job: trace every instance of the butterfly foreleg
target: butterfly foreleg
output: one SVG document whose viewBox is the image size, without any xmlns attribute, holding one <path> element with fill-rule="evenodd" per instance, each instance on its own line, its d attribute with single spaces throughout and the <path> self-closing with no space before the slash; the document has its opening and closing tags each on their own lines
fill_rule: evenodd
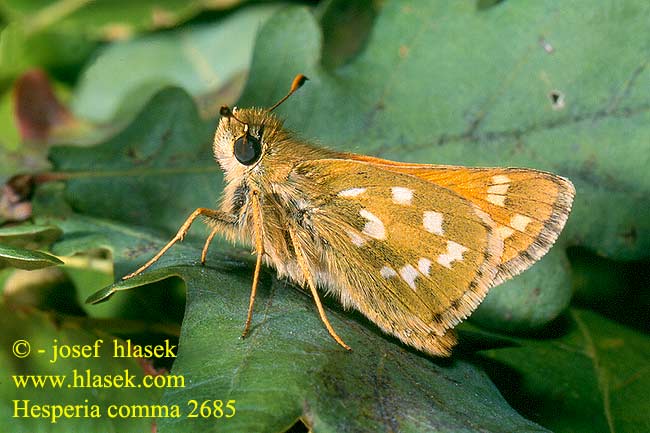
<svg viewBox="0 0 650 433">
<path fill-rule="evenodd" d="M 168 250 L 177 242 L 183 240 L 190 227 L 197 217 L 204 216 L 215 222 L 216 226 L 211 232 L 205 245 L 201 260 L 203 264 L 205 258 L 204 255 L 207 254 L 207 246 L 219 229 L 226 225 L 234 225 L 236 222 L 236 217 L 221 211 L 205 208 L 197 208 L 186 220 L 172 239 L 153 257 L 149 261 L 132 273 L 127 275 L 122 278 L 124 280 L 128 279 L 141 273 L 157 261 Z"/>
<path fill-rule="evenodd" d="M 264 254 L 263 241 L 263 224 L 260 204 L 257 193 L 254 190 L 251 196 L 251 200 L 252 210 L 255 241 L 256 259 L 256 263 L 249 302 L 247 317 L 242 335 L 244 339 L 248 333 L 252 320 L 253 308 L 255 300 L 260 271 L 262 262 L 262 258 Z"/>
</svg>

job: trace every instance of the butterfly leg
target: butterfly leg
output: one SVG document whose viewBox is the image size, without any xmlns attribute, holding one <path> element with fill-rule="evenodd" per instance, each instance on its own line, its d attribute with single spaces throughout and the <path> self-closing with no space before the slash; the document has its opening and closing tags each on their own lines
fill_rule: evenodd
<svg viewBox="0 0 650 433">
<path fill-rule="evenodd" d="M 217 226 L 215 226 L 210 233 L 204 244 L 204 246 L 202 250 L 201 259 L 201 264 L 204 265 L 206 260 L 207 255 L 209 246 L 215 235 L 220 231 L 221 227 Z"/>
<path fill-rule="evenodd" d="M 296 235 L 293 229 L 289 226 L 289 231 L 297 261 L 301 269 L 309 287 L 317 307 L 321 319 L 332 338 L 341 346 L 347 350 L 351 350 L 350 346 L 347 345 L 336 332 L 333 328 L 328 319 L 320 299 L 312 276 L 308 269 L 304 255 L 300 246 L 298 243 Z"/>
<path fill-rule="evenodd" d="M 180 228 L 176 235 L 150 260 L 134 272 L 123 277 L 122 279 L 125 280 L 137 275 L 141 273 L 157 261 L 158 261 L 163 254 L 177 242 L 183 240 L 191 225 L 197 217 L 202 215 L 208 217 L 212 220 L 217 222 L 221 225 L 231 225 L 235 223 L 236 219 L 235 217 L 221 211 L 204 208 L 198 208 L 190 215 Z M 216 227 L 209 237 L 210 241 L 216 232 Z M 207 247 L 204 247 L 205 252 L 207 253 Z"/>
<path fill-rule="evenodd" d="M 263 231 L 261 211 L 259 201 L 257 194 L 253 192 L 251 200 L 253 215 L 255 241 L 256 259 L 256 263 L 249 302 L 247 317 L 242 335 L 242 338 L 245 338 L 249 331 L 252 320 L 254 302 L 255 302 L 257 288 L 264 250 L 263 245 Z"/>
</svg>

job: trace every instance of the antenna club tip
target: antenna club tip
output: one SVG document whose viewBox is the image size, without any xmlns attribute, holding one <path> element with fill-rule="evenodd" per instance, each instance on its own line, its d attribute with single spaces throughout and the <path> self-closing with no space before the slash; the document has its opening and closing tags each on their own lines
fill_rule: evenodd
<svg viewBox="0 0 650 433">
<path fill-rule="evenodd" d="M 302 74 L 298 74 L 293 81 L 289 92 L 275 104 L 267 110 L 268 112 L 272 111 L 280 105 L 287 99 L 297 90 L 301 87 L 308 78 Z"/>
<path fill-rule="evenodd" d="M 302 74 L 298 74 L 294 79 L 292 84 L 291 87 L 291 92 L 293 92 L 302 86 L 305 82 L 309 80 L 309 78 Z"/>
</svg>

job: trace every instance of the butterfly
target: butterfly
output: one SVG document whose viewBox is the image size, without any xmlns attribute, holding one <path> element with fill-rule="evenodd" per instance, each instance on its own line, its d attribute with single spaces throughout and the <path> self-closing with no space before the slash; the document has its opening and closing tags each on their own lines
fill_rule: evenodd
<svg viewBox="0 0 650 433">
<path fill-rule="evenodd" d="M 159 259 L 175 243 L 182 240 L 197 217 L 202 216 L 211 229 L 200 258 L 204 264 L 210 242 L 218 233 L 235 242 L 251 245 L 257 257 L 243 337 L 249 332 L 262 262 L 274 267 L 279 275 L 309 288 L 323 323 L 336 342 L 350 350 L 331 325 L 320 300 L 318 287 L 339 299 L 344 307 L 357 309 L 387 333 L 413 347 L 435 356 L 448 356 L 457 341 L 453 328 L 475 310 L 491 288 L 527 269 L 550 249 L 566 223 L 576 190 L 568 179 L 543 171 L 524 168 L 484 168 L 396 162 L 363 155 L 334 151 L 310 144 L 289 131 L 272 111 L 304 84 L 306 77 L 297 75 L 288 94 L 270 108 L 231 109 L 224 105 L 214 139 L 214 155 L 224 173 L 226 184 L 219 209 L 196 208 L 177 233 L 150 261 L 124 279 L 141 273 Z"/>
</svg>

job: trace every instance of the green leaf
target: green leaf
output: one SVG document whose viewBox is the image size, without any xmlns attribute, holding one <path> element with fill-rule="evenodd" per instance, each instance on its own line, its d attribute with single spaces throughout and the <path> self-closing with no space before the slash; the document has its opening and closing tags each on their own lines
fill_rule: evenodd
<svg viewBox="0 0 650 433">
<path fill-rule="evenodd" d="M 0 269 L 7 267 L 12 267 L 29 270 L 42 268 L 64 263 L 56 257 L 46 253 L 27 249 L 0 244 Z"/>
<path fill-rule="evenodd" d="M 159 33 L 130 41 L 111 44 L 101 51 L 95 60 L 82 74 L 72 102 L 72 108 L 80 116 L 94 122 L 109 122 L 117 115 L 121 117 L 138 112 L 151 96 L 165 86 L 174 85 L 182 87 L 196 97 L 214 92 L 246 70 L 249 64 L 254 38 L 262 22 L 278 9 L 278 4 L 250 6 L 213 23 L 196 25 L 164 33 Z M 124 67 L 124 60 L 128 58 L 128 68 Z M 117 81 L 121 82 L 118 89 L 113 84 Z"/>
<path fill-rule="evenodd" d="M 36 248 L 40 246 L 46 246 L 50 244 L 61 236 L 62 232 L 58 227 L 49 225 L 23 224 L 19 225 L 0 228 L 0 242 L 6 245 Z"/>
<path fill-rule="evenodd" d="M 188 285 L 187 308 L 179 344 L 182 348 L 171 372 L 182 375 L 194 386 L 166 391 L 164 404 L 182 404 L 190 399 L 210 399 L 235 400 L 236 415 L 229 419 L 162 419 L 159 425 L 161 433 L 194 430 L 228 432 L 282 432 L 301 417 L 316 432 L 387 431 L 440 432 L 509 431 L 546 431 L 522 418 L 508 407 L 494 387 L 477 368 L 463 359 L 435 362 L 386 338 L 362 319 L 341 312 L 340 307 L 330 307 L 329 318 L 344 340 L 353 347 L 352 353 L 342 350 L 324 330 L 310 297 L 267 274 L 257 296 L 257 306 L 250 334 L 245 340 L 240 338 L 248 304 L 248 292 L 241 287 L 250 285 L 250 277 L 227 267 L 216 269 L 211 266 L 206 269 L 195 267 L 179 269 Z"/>
<path fill-rule="evenodd" d="M 7 349 L 0 352 L 0 368 L 5 376 L 0 383 L 0 430 L 7 432 L 59 432 L 82 431 L 94 432 L 105 431 L 151 431 L 153 420 L 147 417 L 108 417 L 108 406 L 150 405 L 158 401 L 160 390 L 153 388 L 122 388 L 117 386 L 95 387 L 75 387 L 74 372 L 84 377 L 87 369 L 93 375 L 117 375 L 127 373 L 134 375 L 133 385 L 142 384 L 143 370 L 133 358 L 114 358 L 113 351 L 115 337 L 81 328 L 77 322 L 63 320 L 56 322 L 46 314 L 38 312 L 16 312 L 0 303 L 0 344 Z M 60 346 L 87 345 L 91 347 L 88 357 L 57 358 L 53 363 L 53 344 Z M 36 405 L 82 405 L 80 416 L 72 416 L 53 418 L 54 410 L 48 412 Z M 16 385 L 17 376 L 42 375 L 46 382 L 44 386 L 27 385 L 23 386 Z M 18 340 L 25 340 L 31 347 L 31 352 L 25 357 L 18 358 L 9 350 Z M 66 376 L 62 386 L 51 386 L 45 375 Z M 14 417 L 23 414 L 20 410 L 16 412 L 14 405 L 23 408 L 26 400 L 36 415 Z M 90 417 L 92 405 L 98 405 L 100 418 Z M 93 347 L 101 339 L 96 358 Z M 88 416 L 84 416 L 84 405 L 88 406 Z"/>
<path fill-rule="evenodd" d="M 153 271 L 133 277 L 127 280 L 119 281 L 94 293 L 86 299 L 86 303 L 93 304 L 101 303 L 107 301 L 116 293 L 122 291 L 134 289 L 145 285 L 154 283 L 165 280 L 173 276 L 182 276 L 179 274 L 170 273 L 168 268 L 166 269 L 157 269 Z"/>
<path fill-rule="evenodd" d="M 487 351 L 487 356 L 496 363 L 488 365 L 488 370 L 508 401 L 525 416 L 557 432 L 607 431 L 612 432 L 640 432 L 650 430 L 650 402 L 647 397 L 647 391 L 650 387 L 650 336 L 629 329 L 589 311 L 572 310 L 559 338 L 540 340 L 520 340 L 520 346 Z"/>
</svg>

